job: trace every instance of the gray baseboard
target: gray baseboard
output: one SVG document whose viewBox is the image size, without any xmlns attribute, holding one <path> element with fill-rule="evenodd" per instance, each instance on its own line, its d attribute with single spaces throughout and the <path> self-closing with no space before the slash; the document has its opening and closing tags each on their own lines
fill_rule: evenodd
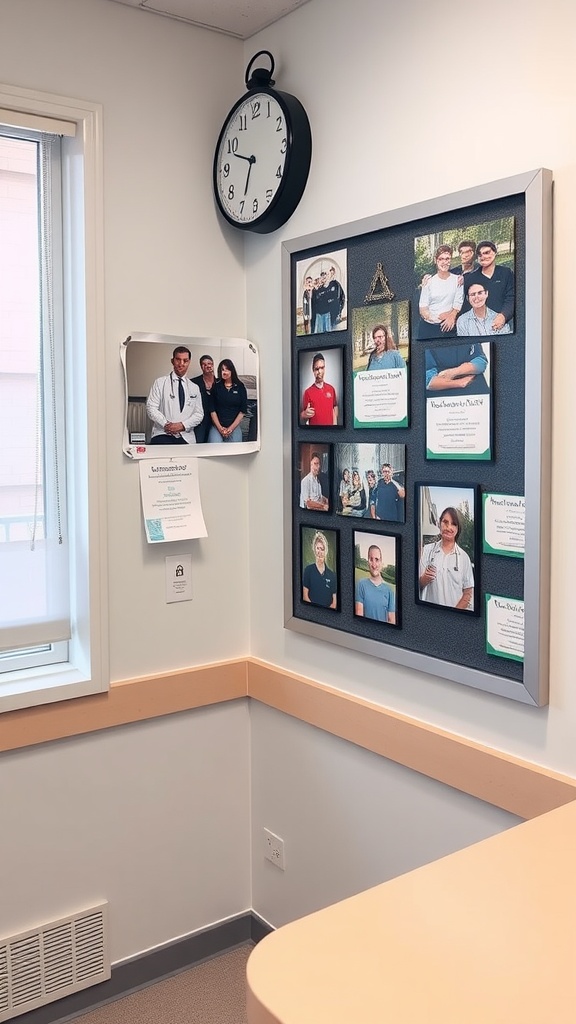
<svg viewBox="0 0 576 1024">
<path fill-rule="evenodd" d="M 257 943 L 274 929 L 254 912 L 247 912 L 187 937 L 113 967 L 110 980 L 13 1018 L 15 1024 L 59 1024 L 120 998 L 136 990 L 154 983 L 222 953 L 249 942 Z"/>
</svg>

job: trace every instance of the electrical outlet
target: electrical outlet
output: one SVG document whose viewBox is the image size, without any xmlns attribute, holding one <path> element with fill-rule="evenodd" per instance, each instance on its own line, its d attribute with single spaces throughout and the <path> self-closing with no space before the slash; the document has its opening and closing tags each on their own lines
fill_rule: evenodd
<svg viewBox="0 0 576 1024">
<path fill-rule="evenodd" d="M 281 870 L 285 870 L 284 847 L 284 840 L 267 829 L 263 828 L 264 838 L 264 856 L 267 859 Z"/>
</svg>

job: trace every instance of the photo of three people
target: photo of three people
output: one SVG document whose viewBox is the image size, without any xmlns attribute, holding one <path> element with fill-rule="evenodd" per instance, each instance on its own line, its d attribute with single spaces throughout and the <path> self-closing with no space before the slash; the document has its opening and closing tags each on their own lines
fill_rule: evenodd
<svg viewBox="0 0 576 1024">
<path fill-rule="evenodd" d="M 416 336 L 418 340 L 446 339 L 452 337 L 490 337 L 514 333 L 515 291 L 515 230 L 514 217 L 505 217 L 496 220 L 469 225 L 461 229 L 449 229 L 415 238 L 415 305 L 418 310 Z"/>
<path fill-rule="evenodd" d="M 342 249 L 324 253 L 306 260 L 299 261 L 296 266 L 295 323 L 297 335 L 322 334 L 347 330 L 347 249 Z"/>
</svg>

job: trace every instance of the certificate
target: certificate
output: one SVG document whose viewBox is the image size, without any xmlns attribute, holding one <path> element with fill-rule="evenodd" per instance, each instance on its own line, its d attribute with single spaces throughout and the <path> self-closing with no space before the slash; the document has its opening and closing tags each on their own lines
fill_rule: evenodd
<svg viewBox="0 0 576 1024">
<path fill-rule="evenodd" d="M 519 558 L 524 557 L 525 545 L 525 501 L 524 496 L 487 493 L 483 495 L 483 552 Z"/>
<path fill-rule="evenodd" d="M 353 385 L 354 415 L 354 427 L 408 427 L 408 371 L 406 367 L 396 367 L 391 369 L 358 371 L 354 374 Z"/>
<path fill-rule="evenodd" d="M 474 396 L 426 398 L 426 459 L 491 460 L 490 431 L 490 395 L 478 395 Z"/>
<path fill-rule="evenodd" d="M 488 654 L 520 662 L 524 661 L 524 601 L 506 597 L 486 594 L 486 650 Z"/>
<path fill-rule="evenodd" d="M 198 462 L 196 458 L 184 455 L 154 461 L 139 461 L 141 494 L 144 524 L 148 543 L 159 543 L 177 541 L 207 536 L 200 500 L 198 470 Z"/>
<path fill-rule="evenodd" d="M 490 360 L 491 342 L 431 347 L 425 350 L 426 440 L 426 459 L 477 460 L 492 460 L 491 433 L 492 421 L 491 406 L 492 390 L 490 382 Z"/>
</svg>

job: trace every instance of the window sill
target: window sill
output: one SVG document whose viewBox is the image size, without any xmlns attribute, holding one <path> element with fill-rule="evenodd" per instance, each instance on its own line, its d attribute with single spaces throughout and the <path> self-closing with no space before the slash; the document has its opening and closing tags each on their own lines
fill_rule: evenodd
<svg viewBox="0 0 576 1024">
<path fill-rule="evenodd" d="M 101 691 L 101 687 L 96 688 L 95 681 L 68 663 L 57 663 L 57 664 L 4 673 L 0 677 L 0 713 L 12 711 L 88 695 Z"/>
</svg>

